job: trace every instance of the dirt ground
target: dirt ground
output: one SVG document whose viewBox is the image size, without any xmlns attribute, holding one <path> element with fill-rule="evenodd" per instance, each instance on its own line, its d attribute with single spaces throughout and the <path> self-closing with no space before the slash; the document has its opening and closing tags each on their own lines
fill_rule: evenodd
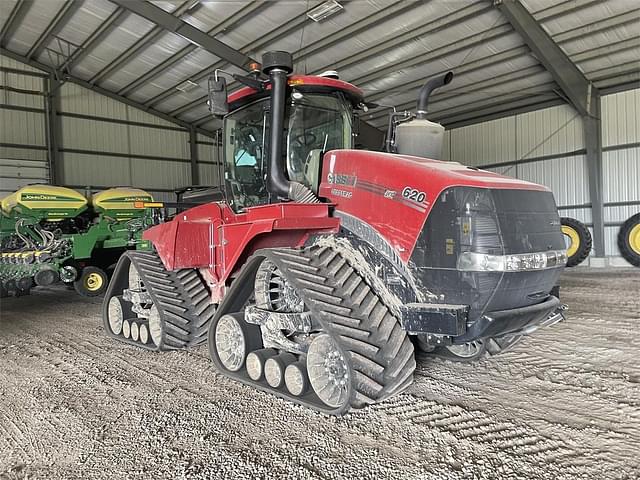
<svg viewBox="0 0 640 480">
<path fill-rule="evenodd" d="M 380 405 L 337 418 L 328 418 L 228 380 L 214 371 L 204 347 L 188 352 L 153 354 L 113 341 L 102 332 L 99 300 L 86 300 L 65 289 L 47 289 L 28 297 L 2 300 L 0 327 L 0 479 L 27 478 L 109 478 L 264 478 L 533 479 L 592 479 L 637 478 L 640 471 L 640 334 L 640 272 L 636 269 L 598 270 L 574 269 L 562 277 L 563 301 L 569 304 L 568 321 L 537 332 L 509 352 L 472 365 L 456 364 L 433 358 L 420 359 L 415 383 L 406 393 Z"/>
</svg>

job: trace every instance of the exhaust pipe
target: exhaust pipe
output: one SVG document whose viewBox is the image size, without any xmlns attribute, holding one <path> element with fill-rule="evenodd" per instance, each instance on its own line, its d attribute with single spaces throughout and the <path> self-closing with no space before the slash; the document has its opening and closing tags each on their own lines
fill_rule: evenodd
<svg viewBox="0 0 640 480">
<path fill-rule="evenodd" d="M 427 81 L 420 91 L 418 96 L 416 116 L 417 119 L 426 119 L 427 110 L 429 97 L 434 90 L 450 83 L 453 78 L 453 72 L 450 71 L 442 75 L 434 77 Z"/>
<path fill-rule="evenodd" d="M 267 189 L 270 194 L 277 198 L 289 199 L 290 181 L 285 177 L 282 152 L 283 148 L 284 118 L 286 97 L 287 79 L 288 74 L 292 72 L 292 57 L 290 53 L 281 51 L 273 51 L 264 53 L 262 58 L 263 64 L 263 72 L 269 76 L 271 86 L 270 103 L 271 107 L 270 120 L 270 141 L 269 158 L 267 172 Z"/>
</svg>

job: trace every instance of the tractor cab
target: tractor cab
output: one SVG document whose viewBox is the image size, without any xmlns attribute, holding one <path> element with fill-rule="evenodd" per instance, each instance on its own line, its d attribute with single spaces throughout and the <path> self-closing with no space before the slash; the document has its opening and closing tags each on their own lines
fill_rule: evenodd
<svg viewBox="0 0 640 480">
<path fill-rule="evenodd" d="M 294 76 L 285 77 L 285 88 L 274 99 L 272 84 L 260 84 L 259 88 L 245 87 L 231 94 L 226 103 L 228 111 L 223 120 L 223 145 L 224 187 L 228 203 L 234 211 L 239 212 L 249 207 L 276 202 L 289 196 L 275 194 L 269 188 L 270 171 L 283 172 L 287 181 L 303 185 L 316 195 L 318 191 L 323 156 L 327 151 L 353 148 L 353 111 L 362 103 L 362 92 L 355 86 L 337 79 L 320 76 Z M 279 126 L 272 128 L 273 105 L 277 103 L 283 115 L 276 115 Z M 271 145 L 274 137 L 281 145 Z M 219 95 L 227 95 L 224 88 Z M 274 146 L 278 150 L 274 157 Z"/>
</svg>

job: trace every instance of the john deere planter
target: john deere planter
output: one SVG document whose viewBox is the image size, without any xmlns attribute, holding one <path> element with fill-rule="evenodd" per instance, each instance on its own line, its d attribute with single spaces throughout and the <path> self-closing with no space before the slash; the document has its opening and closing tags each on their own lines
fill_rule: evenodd
<svg viewBox="0 0 640 480">
<path fill-rule="evenodd" d="M 116 262 L 121 254 L 128 249 L 146 250 L 149 243 L 141 239 L 142 231 L 153 223 L 150 211 L 135 207 L 134 203 L 152 201 L 151 195 L 141 190 L 128 188 L 115 188 L 98 193 L 89 200 L 74 190 L 62 187 L 43 185 L 29 185 L 1 200 L 0 235 L 0 295 L 26 295 L 34 285 L 45 286 L 60 281 L 73 285 L 78 293 L 85 296 L 95 296 L 104 292 L 108 283 L 106 270 Z"/>
</svg>

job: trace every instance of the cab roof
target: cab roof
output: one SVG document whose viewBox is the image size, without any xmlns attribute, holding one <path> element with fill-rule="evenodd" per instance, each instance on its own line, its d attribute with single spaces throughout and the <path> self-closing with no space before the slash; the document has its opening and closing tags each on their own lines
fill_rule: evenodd
<svg viewBox="0 0 640 480">
<path fill-rule="evenodd" d="M 295 87 L 302 91 L 323 93 L 324 92 L 339 91 L 345 94 L 354 104 L 360 104 L 363 100 L 363 91 L 357 87 L 347 82 L 337 79 L 327 77 L 310 75 L 292 75 L 288 77 L 288 86 Z M 260 92 L 250 87 L 244 87 L 231 93 L 228 97 L 228 102 L 231 110 L 234 110 L 253 100 L 267 96 L 271 88 L 271 84 L 267 83 L 264 91 Z"/>
</svg>

